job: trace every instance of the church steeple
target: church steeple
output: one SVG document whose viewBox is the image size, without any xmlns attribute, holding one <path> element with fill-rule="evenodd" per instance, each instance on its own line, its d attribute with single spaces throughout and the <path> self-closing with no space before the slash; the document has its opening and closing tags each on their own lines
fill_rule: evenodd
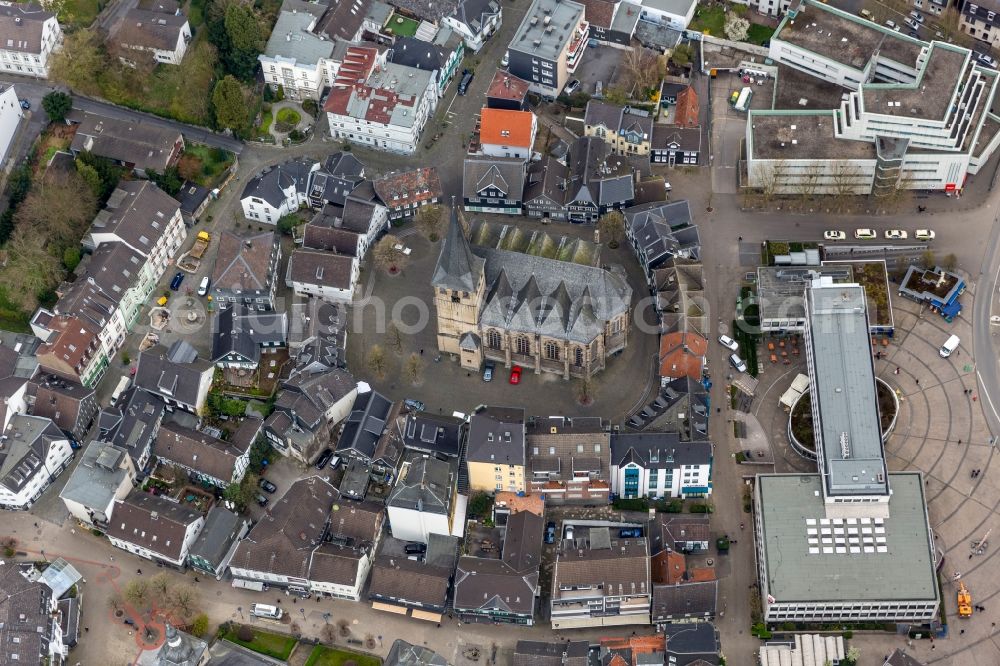
<svg viewBox="0 0 1000 666">
<path fill-rule="evenodd" d="M 432 279 L 432 286 L 436 288 L 445 288 L 455 291 L 476 292 L 483 269 L 484 260 L 473 253 L 469 242 L 458 219 L 458 215 L 453 196 L 451 207 L 449 227 L 445 237 Z"/>
</svg>

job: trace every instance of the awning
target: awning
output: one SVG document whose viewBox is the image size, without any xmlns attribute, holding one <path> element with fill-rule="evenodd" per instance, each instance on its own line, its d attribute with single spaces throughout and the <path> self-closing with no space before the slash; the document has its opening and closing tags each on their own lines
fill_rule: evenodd
<svg viewBox="0 0 1000 666">
<path fill-rule="evenodd" d="M 406 615 L 408 611 L 408 608 L 377 602 L 372 602 L 372 609 L 398 614 Z"/>
<path fill-rule="evenodd" d="M 442 619 L 442 614 L 438 613 L 434 613 L 426 611 L 422 611 L 414 609 L 412 613 L 413 618 L 427 621 L 440 623 Z"/>
<path fill-rule="evenodd" d="M 466 520 L 466 514 L 469 498 L 467 495 L 459 494 L 455 494 L 455 503 L 451 531 L 451 536 L 462 538 L 464 535 Z"/>
</svg>

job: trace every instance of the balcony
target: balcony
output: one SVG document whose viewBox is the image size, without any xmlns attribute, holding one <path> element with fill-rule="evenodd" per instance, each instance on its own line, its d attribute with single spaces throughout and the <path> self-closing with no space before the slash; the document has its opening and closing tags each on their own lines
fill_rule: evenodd
<svg viewBox="0 0 1000 666">
<path fill-rule="evenodd" d="M 577 30 L 572 37 L 567 52 L 567 71 L 571 74 L 575 72 L 582 58 L 581 57 L 586 48 L 587 41 L 589 37 L 589 23 L 582 21 Z"/>
</svg>

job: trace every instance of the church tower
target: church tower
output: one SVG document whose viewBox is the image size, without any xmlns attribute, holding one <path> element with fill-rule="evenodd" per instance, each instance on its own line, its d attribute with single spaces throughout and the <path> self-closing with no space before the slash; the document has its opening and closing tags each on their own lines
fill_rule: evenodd
<svg viewBox="0 0 1000 666">
<path fill-rule="evenodd" d="M 482 343 L 478 334 L 478 322 L 485 291 L 484 260 L 474 254 L 461 226 L 453 198 L 451 209 L 449 226 L 431 282 L 435 294 L 434 299 L 437 321 L 437 332 L 438 348 L 441 352 L 459 356 L 463 368 L 479 369 L 483 359 Z"/>
</svg>

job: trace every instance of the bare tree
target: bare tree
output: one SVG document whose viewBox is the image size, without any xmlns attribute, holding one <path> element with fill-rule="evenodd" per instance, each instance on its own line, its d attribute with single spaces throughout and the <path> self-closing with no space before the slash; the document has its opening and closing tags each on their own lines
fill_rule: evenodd
<svg viewBox="0 0 1000 666">
<path fill-rule="evenodd" d="M 637 47 L 625 52 L 622 63 L 627 77 L 628 87 L 633 97 L 637 97 L 637 91 L 644 94 L 645 91 L 659 85 L 666 72 L 666 59 L 654 52 L 641 47 Z"/>
<path fill-rule="evenodd" d="M 435 242 L 440 239 L 444 218 L 444 211 L 441 205 L 428 205 L 420 208 L 415 216 L 415 224 L 420 233 L 426 237 L 430 242 Z"/>
<path fill-rule="evenodd" d="M 162 572 L 149 579 L 150 587 L 154 595 L 159 599 L 165 599 L 171 587 L 171 583 L 168 573 Z"/>
<path fill-rule="evenodd" d="M 404 264 L 406 256 L 400 248 L 401 244 L 399 239 L 395 236 L 390 234 L 383 237 L 376 245 L 373 252 L 376 264 L 383 269 L 393 273 L 400 271 Z"/>
<path fill-rule="evenodd" d="M 830 167 L 829 176 L 831 187 L 831 192 L 834 197 L 835 207 L 839 212 L 843 212 L 851 198 L 858 194 L 858 188 L 863 185 L 864 175 L 859 169 L 846 160 L 836 162 Z"/>
<path fill-rule="evenodd" d="M 198 612 L 199 599 L 197 591 L 191 585 L 184 585 L 174 588 L 171 592 L 168 599 L 170 609 L 184 625 L 188 624 Z"/>
<path fill-rule="evenodd" d="M 367 365 L 370 372 L 378 379 L 384 379 L 387 369 L 385 354 L 380 345 L 373 345 L 368 349 L 367 356 Z"/>
<path fill-rule="evenodd" d="M 607 243 L 610 248 L 614 249 L 618 247 L 625 234 L 624 217 L 622 213 L 616 210 L 612 210 L 602 216 L 598 221 L 598 228 L 602 241 Z"/>
<path fill-rule="evenodd" d="M 760 192 L 763 202 L 766 204 L 773 200 L 778 191 L 782 170 L 781 161 L 762 161 L 754 164 L 750 178 L 750 185 L 755 188 Z"/>
<path fill-rule="evenodd" d="M 402 354 L 402 337 L 398 327 L 394 321 L 390 321 L 387 328 L 386 337 L 388 346 L 397 354 Z"/>
<path fill-rule="evenodd" d="M 150 587 L 145 580 L 137 578 L 129 581 L 123 592 L 123 596 L 127 602 L 141 609 L 146 607 L 150 600 L 151 592 Z"/>
<path fill-rule="evenodd" d="M 421 382 L 424 365 L 419 355 L 415 353 L 409 356 L 404 367 L 404 375 L 410 383 L 415 385 Z"/>
</svg>

